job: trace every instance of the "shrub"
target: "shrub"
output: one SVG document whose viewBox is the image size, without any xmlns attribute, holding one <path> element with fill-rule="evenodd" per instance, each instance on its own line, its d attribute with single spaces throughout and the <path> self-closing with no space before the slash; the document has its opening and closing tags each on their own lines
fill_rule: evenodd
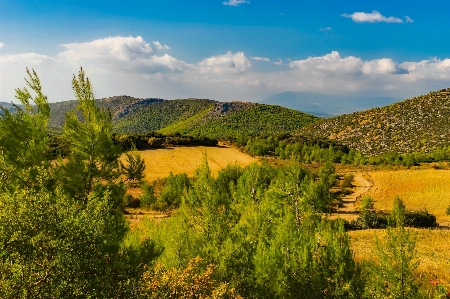
<svg viewBox="0 0 450 299">
<path fill-rule="evenodd" d="M 370 210 L 372 210 L 374 206 L 374 202 L 373 198 L 367 195 L 366 195 L 361 198 L 360 208 L 363 213 L 364 212 Z"/>
<path fill-rule="evenodd" d="M 123 200 L 126 207 L 134 208 L 138 208 L 140 205 L 140 200 L 138 198 L 134 198 L 131 194 L 127 194 L 124 196 L 124 200 Z"/>
<path fill-rule="evenodd" d="M 352 188 L 353 186 L 352 181 L 353 183 L 354 177 L 354 175 L 352 174 L 346 174 L 341 182 L 341 188 Z"/>
<path fill-rule="evenodd" d="M 421 210 L 423 211 L 410 211 L 406 212 L 405 219 L 405 226 L 409 227 L 422 228 L 429 228 L 436 227 L 439 225 L 436 221 L 436 217 L 425 210 Z"/>
<path fill-rule="evenodd" d="M 141 207 L 146 208 L 154 208 L 157 199 L 156 198 L 153 185 L 151 185 L 144 181 L 144 182 L 141 183 L 141 190 L 142 192 L 139 198 L 141 206 Z"/>
<path fill-rule="evenodd" d="M 387 218 L 381 215 L 380 215 L 373 211 L 368 210 L 364 210 L 359 216 L 356 220 L 350 221 L 346 228 L 350 230 L 374 229 L 382 228 L 386 228 L 388 223 Z"/>
</svg>

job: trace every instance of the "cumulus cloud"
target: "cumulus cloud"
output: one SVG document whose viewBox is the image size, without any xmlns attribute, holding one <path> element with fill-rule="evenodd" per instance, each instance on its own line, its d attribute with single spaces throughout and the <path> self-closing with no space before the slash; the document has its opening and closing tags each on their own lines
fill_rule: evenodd
<svg viewBox="0 0 450 299">
<path fill-rule="evenodd" d="M 0 64 L 11 64 L 28 65 L 40 65 L 51 62 L 55 59 L 46 55 L 44 55 L 33 53 L 22 53 L 20 54 L 9 54 L 1 55 L 0 58 Z"/>
<path fill-rule="evenodd" d="M 333 29 L 329 26 L 327 27 L 318 29 L 321 31 L 330 31 Z"/>
<path fill-rule="evenodd" d="M 166 44 L 162 45 L 159 41 L 154 41 L 153 43 L 158 51 L 168 50 L 170 49 L 169 46 L 165 45 Z"/>
<path fill-rule="evenodd" d="M 251 2 L 244 0 L 229 0 L 226 2 L 222 2 L 223 5 L 232 6 L 237 6 L 241 4 L 247 4 Z"/>
<path fill-rule="evenodd" d="M 287 91 L 306 91 L 336 94 L 359 92 L 399 97 L 416 95 L 447 86 L 450 79 L 450 59 L 429 59 L 418 61 L 398 62 L 388 57 L 367 60 L 356 56 L 343 56 L 336 51 L 320 56 L 314 56 L 293 60 L 289 59 L 274 61 L 262 56 L 246 57 L 243 52 L 228 52 L 187 63 L 166 53 L 168 46 L 158 42 L 147 42 L 141 37 L 110 37 L 83 43 L 64 44 L 60 53 L 53 56 L 35 53 L 0 54 L 0 70 L 2 74 L 9 74 L 0 80 L 0 101 L 9 101 L 14 98 L 14 87 L 22 86 L 25 66 L 35 68 L 43 80 L 43 84 L 50 98 L 55 101 L 73 99 L 70 84 L 71 74 L 76 73 L 81 64 L 93 81 L 95 89 L 99 97 L 124 94 L 140 97 L 161 97 L 166 98 L 201 97 L 224 101 L 236 99 L 254 101 L 273 93 Z M 271 62 L 268 70 L 263 71 L 252 68 L 251 60 L 258 61 Z"/>
<path fill-rule="evenodd" d="M 58 54 L 58 56 L 73 64 L 84 65 L 90 64 L 99 66 L 100 68 L 125 70 L 131 72 L 157 73 L 160 72 L 182 72 L 186 66 L 186 63 L 166 54 L 158 57 L 157 52 L 170 49 L 167 45 L 163 45 L 157 41 L 153 41 L 153 47 L 140 36 L 134 37 L 124 37 L 118 36 L 95 40 L 90 42 L 63 44 L 64 51 Z"/>
<path fill-rule="evenodd" d="M 260 57 L 254 56 L 256 57 L 251 57 L 251 59 L 257 61 L 261 61 L 270 62 L 270 59 L 265 57 Z"/>
<path fill-rule="evenodd" d="M 246 58 L 243 52 L 232 53 L 230 50 L 227 54 L 214 56 L 203 60 L 197 65 L 200 66 L 200 72 L 204 73 L 205 72 L 220 73 L 227 72 L 240 73 L 244 73 L 251 65 L 250 61 Z"/>
<path fill-rule="evenodd" d="M 379 13 L 379 12 L 375 10 L 370 13 L 360 12 L 356 12 L 352 14 L 347 14 L 345 13 L 340 16 L 342 16 L 346 18 L 350 18 L 355 22 L 359 23 L 366 22 L 373 23 L 377 22 L 394 23 L 403 23 L 403 20 L 397 17 L 389 16 L 391 17 L 386 17 Z"/>
<path fill-rule="evenodd" d="M 1 50 L 4 44 L 2 43 L 0 43 L 0 50 Z"/>
<path fill-rule="evenodd" d="M 405 16 L 405 19 L 407 23 L 412 23 L 415 21 L 413 19 L 408 16 Z"/>
<path fill-rule="evenodd" d="M 342 58 L 337 50 L 323 56 L 315 57 L 310 57 L 304 60 L 298 60 L 290 62 L 289 65 L 292 69 L 308 72 L 312 75 L 337 76 L 360 76 L 364 75 L 368 76 L 373 75 L 381 75 L 401 73 L 406 73 L 404 69 L 392 60 L 387 58 L 377 59 L 368 61 L 364 61 L 360 58 L 352 56 L 344 57 Z"/>
</svg>

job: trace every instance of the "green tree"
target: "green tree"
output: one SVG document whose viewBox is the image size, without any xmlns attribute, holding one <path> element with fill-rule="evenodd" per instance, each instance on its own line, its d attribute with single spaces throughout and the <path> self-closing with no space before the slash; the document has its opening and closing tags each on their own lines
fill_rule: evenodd
<svg viewBox="0 0 450 299">
<path fill-rule="evenodd" d="M 421 298 L 416 279 L 416 270 L 418 266 L 418 262 L 416 258 L 415 239 L 411 232 L 406 229 L 403 224 L 404 218 L 404 206 L 399 198 L 396 202 L 394 217 L 396 228 L 387 228 L 386 235 L 383 240 L 377 239 L 374 254 L 374 258 L 370 264 L 369 281 L 366 290 L 367 295 L 371 298 L 393 298 L 397 299 Z"/>
<path fill-rule="evenodd" d="M 47 132 L 47 127 L 50 115 L 50 109 L 46 97 L 43 93 L 40 81 L 35 71 L 27 69 L 28 79 L 25 79 L 27 85 L 22 89 L 16 89 L 16 97 L 24 107 L 15 106 L 15 112 L 12 112 L 5 108 L 1 107 L 2 113 L 0 117 L 0 189 L 2 192 L 14 189 L 18 185 L 23 188 L 39 188 L 42 183 L 47 184 L 53 184 L 50 181 L 42 182 L 39 173 L 42 168 L 46 169 L 50 167 L 50 163 L 48 155 L 47 146 L 49 138 Z M 33 97 L 31 91 L 35 93 Z"/>
<path fill-rule="evenodd" d="M 1 189 L 0 198 L 0 298 L 113 298 L 122 295 L 129 297 L 133 296 L 132 286 L 143 271 L 142 265 L 149 262 L 158 253 L 150 240 L 139 243 L 139 248 L 122 246 L 122 242 L 127 230 L 127 223 L 119 208 L 121 202 L 124 186 L 119 182 L 108 181 L 116 170 L 110 166 L 118 156 L 106 130 L 99 129 L 94 124 L 108 128 L 108 123 L 103 124 L 95 106 L 80 99 L 85 118 L 94 123 L 76 127 L 74 118 L 68 126 L 79 139 L 70 139 L 71 155 L 66 162 L 61 159 L 55 163 L 48 159 L 46 143 L 46 129 L 49 113 L 46 97 L 42 94 L 40 82 L 36 72 L 28 72 L 27 87 L 36 93 L 35 97 L 26 89 L 16 91 L 16 96 L 25 106 L 24 110 L 19 109 L 16 113 L 5 113 L 0 118 L 0 127 L 10 130 L 1 132 L 0 145 L 2 153 L 1 170 L 6 180 L 0 180 Z M 92 95 L 92 88 L 81 70 L 79 77 L 84 84 L 83 92 L 79 92 L 78 80 L 73 82 L 76 95 Z M 66 183 L 85 188 L 78 192 L 70 189 Z M 78 156 L 81 161 L 73 161 Z M 22 125 L 14 130 L 16 124 Z M 99 142 L 103 147 L 97 148 Z"/>
<path fill-rule="evenodd" d="M 63 137 L 68 143 L 71 150 L 69 155 L 65 161 L 59 161 L 59 175 L 58 173 L 59 182 L 70 197 L 78 199 L 86 203 L 90 195 L 96 189 L 109 189 L 109 192 L 123 192 L 116 183 L 122 174 L 119 167 L 119 158 L 121 154 L 120 148 L 113 143 L 112 136 L 112 127 L 110 115 L 96 106 L 92 85 L 81 68 L 78 75 L 72 78 L 72 87 L 78 102 L 77 110 L 66 113 L 66 119 L 63 130 Z"/>
</svg>

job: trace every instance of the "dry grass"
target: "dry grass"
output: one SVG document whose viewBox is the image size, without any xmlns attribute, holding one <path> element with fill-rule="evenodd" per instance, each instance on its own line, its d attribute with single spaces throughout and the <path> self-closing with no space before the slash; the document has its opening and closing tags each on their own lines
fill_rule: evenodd
<svg viewBox="0 0 450 299">
<path fill-rule="evenodd" d="M 436 229 L 432 230 L 426 229 L 411 229 L 416 239 L 416 255 L 419 261 L 418 276 L 426 280 L 438 278 L 446 285 L 450 286 L 450 230 L 444 230 Z M 356 261 L 370 260 L 371 256 L 372 248 L 374 248 L 376 237 L 381 238 L 385 235 L 385 230 L 362 230 L 360 231 L 350 231 L 349 235 L 351 239 L 351 247 L 355 255 Z"/>
<path fill-rule="evenodd" d="M 145 161 L 146 166 L 145 175 L 145 179 L 150 182 L 167 177 L 171 171 L 174 174 L 186 173 L 189 176 L 193 176 L 194 172 L 203 161 L 203 157 L 206 152 L 209 166 L 213 175 L 217 175 L 218 171 L 231 163 L 236 163 L 242 166 L 248 165 L 258 160 L 240 152 L 235 148 L 223 146 L 215 147 L 195 146 L 197 147 L 180 147 L 159 149 L 140 151 L 140 155 Z"/>
<path fill-rule="evenodd" d="M 421 169 L 409 170 L 403 170 L 392 171 L 388 170 L 368 172 L 374 184 L 373 188 L 368 192 L 375 200 L 375 208 L 389 211 L 392 207 L 394 199 L 397 195 L 403 200 L 409 210 L 418 210 L 425 209 L 436 216 L 440 224 L 448 225 L 450 218 L 445 213 L 447 208 L 450 204 L 450 170 Z"/>
</svg>

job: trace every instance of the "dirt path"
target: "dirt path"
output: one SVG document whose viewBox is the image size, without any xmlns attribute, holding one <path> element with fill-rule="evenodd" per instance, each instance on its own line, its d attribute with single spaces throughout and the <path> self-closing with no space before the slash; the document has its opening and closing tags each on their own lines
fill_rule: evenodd
<svg viewBox="0 0 450 299">
<path fill-rule="evenodd" d="M 342 198 L 341 204 L 336 213 L 331 213 L 331 218 L 342 218 L 347 220 L 351 220 L 356 219 L 359 213 L 356 209 L 355 204 L 366 192 L 368 192 L 373 185 L 369 180 L 364 177 L 364 175 L 369 175 L 359 172 L 354 174 L 354 180 L 353 184 L 354 186 L 353 193 L 349 194 Z"/>
<path fill-rule="evenodd" d="M 356 173 L 354 176 L 354 185 L 355 189 L 353 193 L 346 196 L 342 199 L 342 206 L 337 210 L 341 213 L 343 213 L 356 212 L 355 207 L 354 205 L 356 201 L 362 197 L 362 195 L 369 191 L 372 186 L 372 183 L 366 179 L 363 175 L 363 173 Z"/>
</svg>

